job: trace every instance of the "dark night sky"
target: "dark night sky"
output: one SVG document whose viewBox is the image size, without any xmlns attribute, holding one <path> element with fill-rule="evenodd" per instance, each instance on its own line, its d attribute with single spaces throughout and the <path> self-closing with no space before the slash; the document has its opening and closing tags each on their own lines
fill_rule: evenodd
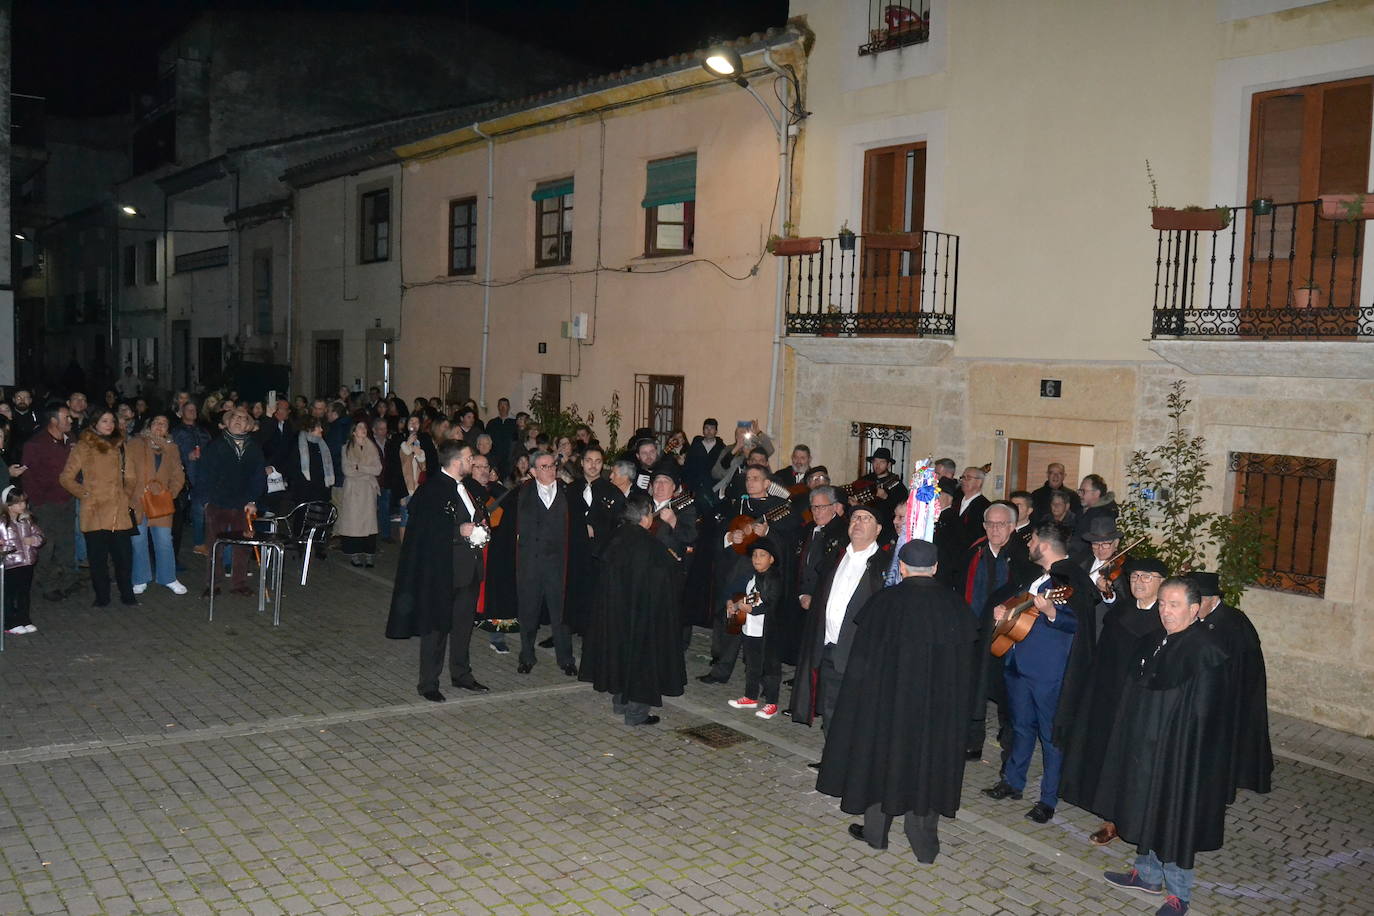
<svg viewBox="0 0 1374 916">
<path fill-rule="evenodd" d="M 130 92 L 154 78 L 157 47 L 201 10 L 217 9 L 393 11 L 464 19 L 546 46 L 587 62 L 594 71 L 602 72 L 694 49 L 714 38 L 732 38 L 786 22 L 787 0 L 479 0 L 255 0 L 84 0 L 14 0 L 13 87 L 16 92 L 47 96 L 49 113 L 72 115 L 115 113 L 127 108 Z"/>
</svg>

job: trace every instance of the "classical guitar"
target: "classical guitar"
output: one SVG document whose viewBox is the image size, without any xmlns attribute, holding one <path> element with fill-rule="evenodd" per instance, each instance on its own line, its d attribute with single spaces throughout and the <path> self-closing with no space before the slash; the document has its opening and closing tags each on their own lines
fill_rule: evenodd
<svg viewBox="0 0 1374 916">
<path fill-rule="evenodd" d="M 1017 643 L 1021 642 L 1030 631 L 1040 614 L 1034 607 L 1034 593 L 1024 592 L 1005 600 L 997 606 L 1004 610 L 1006 615 L 995 627 L 990 646 L 991 655 L 1002 657 Z M 1074 590 L 1071 586 L 1060 586 L 1041 594 L 1052 603 L 1061 603 L 1071 596 Z"/>
<path fill-rule="evenodd" d="M 726 614 L 726 632 L 730 635 L 739 635 L 742 631 L 745 621 L 749 614 L 749 608 L 758 606 L 762 600 L 761 595 L 755 590 L 747 595 L 740 593 L 733 595 L 731 599 L 735 606 L 735 610 L 728 610 Z"/>
<path fill-rule="evenodd" d="M 671 499 L 663 508 L 655 511 L 650 528 L 651 533 L 657 533 L 662 524 L 662 520 L 658 513 L 667 510 L 677 513 L 690 506 L 695 502 L 695 495 L 688 493 Z"/>
<path fill-rule="evenodd" d="M 746 514 L 741 514 L 735 517 L 728 526 L 728 531 L 732 533 L 737 531 L 743 533 L 743 539 L 737 544 L 732 545 L 732 550 L 741 555 L 746 555 L 749 551 L 752 544 L 759 537 L 752 532 L 752 526 L 757 523 L 771 524 L 785 518 L 792 510 L 791 502 L 786 502 L 781 505 L 758 516 L 753 516 Z"/>
</svg>

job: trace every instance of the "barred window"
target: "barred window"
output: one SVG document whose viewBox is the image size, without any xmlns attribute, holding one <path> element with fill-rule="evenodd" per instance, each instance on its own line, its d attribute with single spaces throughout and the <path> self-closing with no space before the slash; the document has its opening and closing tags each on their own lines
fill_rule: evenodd
<svg viewBox="0 0 1374 916">
<path fill-rule="evenodd" d="M 1235 476 L 1234 509 L 1271 510 L 1265 526 L 1273 544 L 1261 560 L 1262 570 L 1258 584 L 1265 588 L 1320 597 L 1324 594 L 1330 537 L 1336 468 L 1336 460 L 1295 456 L 1241 452 L 1230 454 L 1230 466 Z"/>
</svg>

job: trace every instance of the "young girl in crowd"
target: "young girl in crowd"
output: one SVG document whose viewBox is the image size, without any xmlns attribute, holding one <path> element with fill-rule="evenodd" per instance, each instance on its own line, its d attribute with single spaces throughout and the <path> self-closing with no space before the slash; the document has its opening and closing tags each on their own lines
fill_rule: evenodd
<svg viewBox="0 0 1374 916">
<path fill-rule="evenodd" d="M 781 676 L 781 665 L 776 639 L 768 635 L 767 616 L 779 610 L 782 588 L 780 573 L 777 567 L 778 550 L 772 540 L 766 537 L 755 542 L 752 547 L 749 568 L 745 569 L 731 591 L 738 596 L 730 599 L 725 606 L 727 615 L 742 609 L 746 614 L 742 631 L 742 650 L 745 662 L 746 680 L 744 696 L 729 701 L 730 706 L 739 709 L 754 709 L 759 718 L 770 719 L 777 715 Z"/>
<path fill-rule="evenodd" d="M 44 542 L 43 533 L 29 514 L 27 500 L 24 494 L 13 486 L 6 486 L 0 496 L 0 551 L 4 551 L 5 583 L 4 623 L 8 634 L 19 635 L 37 632 L 30 618 L 30 593 L 35 565 L 39 550 Z"/>
</svg>

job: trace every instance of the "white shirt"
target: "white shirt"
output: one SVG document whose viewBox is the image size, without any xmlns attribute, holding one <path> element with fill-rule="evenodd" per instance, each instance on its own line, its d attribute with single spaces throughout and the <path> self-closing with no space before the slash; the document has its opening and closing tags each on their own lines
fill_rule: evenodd
<svg viewBox="0 0 1374 916">
<path fill-rule="evenodd" d="M 1051 578 L 1049 573 L 1044 573 L 1032 583 L 1028 590 L 1032 594 L 1039 594 L 1041 586 L 1048 580 Z"/>
<path fill-rule="evenodd" d="M 1089 579 L 1096 582 L 1098 570 L 1107 565 L 1102 561 L 1094 557 L 1093 564 L 1089 570 Z M 1110 596 L 1105 596 L 1099 593 L 1097 597 L 1099 601 L 1108 604 L 1115 603 L 1116 597 L 1114 588 Z"/>
<path fill-rule="evenodd" d="M 477 513 L 467 488 L 460 479 L 454 478 L 444 469 L 445 476 L 449 476 L 457 482 L 457 488 L 459 496 L 468 512 L 470 519 L 475 521 Z"/>
<path fill-rule="evenodd" d="M 761 637 L 764 633 L 764 621 L 766 614 L 750 615 L 745 618 L 742 631 L 744 636 L 755 637 Z M 746 596 L 752 593 L 756 587 L 756 577 L 751 577 L 744 590 Z"/>
<path fill-rule="evenodd" d="M 969 506 L 980 494 L 975 494 L 974 496 L 965 498 L 961 500 L 960 508 L 958 513 L 961 517 Z"/>
<path fill-rule="evenodd" d="M 546 486 L 536 480 L 537 491 L 540 499 L 546 509 L 551 508 L 557 493 L 557 482 Z"/>
<path fill-rule="evenodd" d="M 864 573 L 868 559 L 878 550 L 877 542 L 864 549 L 856 552 L 851 544 L 846 548 L 831 585 L 826 606 L 825 644 L 837 644 L 840 632 L 850 601 L 856 588 Z"/>
</svg>

